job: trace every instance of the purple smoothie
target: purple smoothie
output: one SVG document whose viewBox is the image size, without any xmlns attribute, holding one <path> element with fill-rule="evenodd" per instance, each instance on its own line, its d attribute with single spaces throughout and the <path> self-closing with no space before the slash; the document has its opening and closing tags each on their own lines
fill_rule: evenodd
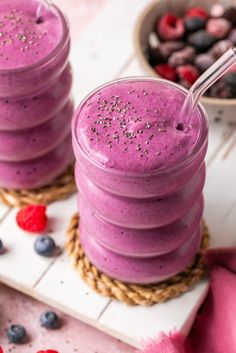
<svg viewBox="0 0 236 353">
<path fill-rule="evenodd" d="M 80 217 L 81 217 L 80 221 L 83 226 L 91 237 L 104 247 L 118 254 L 123 255 L 137 257 L 151 257 L 171 252 L 178 248 L 190 238 L 201 221 L 203 210 L 203 198 L 201 195 L 199 199 L 194 205 L 186 214 L 186 215 L 177 221 L 166 226 L 157 228 L 145 229 L 126 228 L 123 226 L 117 226 L 105 221 L 90 207 L 89 203 L 82 198 L 79 199 Z"/>
<path fill-rule="evenodd" d="M 68 57 L 70 42 L 68 26 L 62 13 L 55 7 L 51 7 L 49 11 L 46 5 L 42 5 L 42 15 L 40 21 L 37 21 L 36 15 L 38 6 L 38 1 L 32 0 L 1 0 L 0 7 L 0 45 L 3 49 L 0 58 L 0 96 L 8 98 L 35 93 L 49 85 L 52 81 L 56 79 L 64 69 L 68 61 Z"/>
<path fill-rule="evenodd" d="M 191 121 L 191 125 L 187 132 L 177 130 L 175 126 L 176 118 L 184 99 L 185 92 L 177 86 L 163 80 L 135 78 L 122 80 L 108 84 L 96 90 L 83 101 L 75 114 L 72 126 L 73 144 L 76 160 L 75 176 L 79 192 L 79 206 L 81 210 L 80 239 L 85 252 L 95 266 L 109 276 L 126 282 L 137 283 L 151 283 L 168 278 L 182 270 L 190 264 L 199 248 L 201 237 L 201 218 L 203 210 L 202 192 L 205 180 L 205 170 L 204 159 L 207 147 L 207 122 L 205 114 L 201 107 L 194 111 Z"/>
<path fill-rule="evenodd" d="M 80 174 L 76 168 L 76 177 L 79 193 L 81 198 L 86 199 L 90 206 L 103 220 L 119 226 L 123 226 L 127 228 L 140 229 L 148 229 L 162 227 L 176 221 L 185 215 L 194 204 L 202 192 L 205 180 L 205 165 L 179 190 L 177 192 L 162 198 L 137 199 L 121 197 L 107 192 L 98 187 L 90 181 L 84 173 L 80 171 Z"/>
<path fill-rule="evenodd" d="M 187 134 L 175 129 L 174 125 L 177 113 L 181 108 L 185 94 L 183 90 L 177 89 L 175 85 L 165 84 L 161 81 L 139 79 L 135 81 L 129 80 L 122 80 L 116 83 L 109 84 L 97 90 L 82 102 L 74 117 L 73 128 L 73 141 L 76 158 L 79 166 L 92 181 L 102 188 L 114 194 L 138 198 L 146 198 L 165 195 L 175 192 L 189 180 L 201 165 L 204 159 L 207 147 L 207 124 L 200 106 L 193 115 L 191 128 Z"/>
<path fill-rule="evenodd" d="M 73 104 L 70 98 L 70 93 L 72 85 L 72 78 L 71 69 L 68 59 L 70 44 L 69 29 L 63 14 L 54 6 L 48 7 L 43 4 L 40 18 L 36 17 L 39 2 L 34 0 L 0 0 L 0 45 L 3 49 L 0 58 L 0 186 L 13 189 L 38 187 L 50 182 L 62 173 L 71 161 L 72 149 L 69 143 L 71 118 L 73 113 Z"/>
<path fill-rule="evenodd" d="M 199 248 L 201 237 L 201 233 L 200 228 L 196 229 L 192 237 L 176 250 L 167 254 L 153 257 L 144 258 L 137 257 L 137 258 L 120 255 L 108 250 L 96 242 L 86 231 L 82 224 L 80 231 L 80 241 L 87 255 L 100 270 L 113 278 L 121 279 L 123 282 L 148 284 L 158 282 L 166 279 L 176 274 L 181 271 L 190 264 Z"/>
</svg>

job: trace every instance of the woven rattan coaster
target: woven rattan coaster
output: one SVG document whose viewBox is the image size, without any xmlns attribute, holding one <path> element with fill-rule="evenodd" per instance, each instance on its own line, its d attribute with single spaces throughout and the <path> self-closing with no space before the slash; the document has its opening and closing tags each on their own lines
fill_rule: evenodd
<svg viewBox="0 0 236 353">
<path fill-rule="evenodd" d="M 78 227 L 79 221 L 79 215 L 77 214 L 72 217 L 67 231 L 66 240 L 66 249 L 76 268 L 85 282 L 97 292 L 105 296 L 116 299 L 129 305 L 140 305 L 149 306 L 158 303 L 164 302 L 177 296 L 187 291 L 203 277 L 205 273 L 205 268 L 203 258 L 201 254 L 197 254 L 193 264 L 183 272 L 167 280 L 157 284 L 149 285 L 140 285 L 126 284 L 108 277 L 99 271 L 88 259 L 84 253 L 80 244 Z M 209 242 L 209 235 L 207 227 L 204 224 L 204 230 L 201 248 L 203 249 L 207 247 Z"/>
<path fill-rule="evenodd" d="M 52 184 L 35 189 L 29 190 L 14 190 L 10 189 L 0 188 L 0 201 L 7 205 L 11 207 L 20 207 L 29 204 L 48 204 L 54 201 L 64 199 L 76 191 L 76 187 L 74 179 L 74 173 L 73 168 L 71 165 L 62 175 L 55 179 L 55 180 Z"/>
</svg>

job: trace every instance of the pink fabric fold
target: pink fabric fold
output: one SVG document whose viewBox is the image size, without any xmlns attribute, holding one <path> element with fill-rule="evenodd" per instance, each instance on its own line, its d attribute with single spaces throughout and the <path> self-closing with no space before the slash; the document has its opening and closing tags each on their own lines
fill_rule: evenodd
<svg viewBox="0 0 236 353">
<path fill-rule="evenodd" d="M 209 292 L 205 301 L 198 313 L 192 329 L 187 339 L 180 333 L 176 332 L 168 334 L 161 334 L 157 341 L 152 341 L 147 344 L 144 351 L 146 353 L 236 353 L 236 248 L 228 249 L 214 249 L 208 250 L 205 254 L 206 260 L 208 264 L 211 276 L 211 283 Z"/>
</svg>

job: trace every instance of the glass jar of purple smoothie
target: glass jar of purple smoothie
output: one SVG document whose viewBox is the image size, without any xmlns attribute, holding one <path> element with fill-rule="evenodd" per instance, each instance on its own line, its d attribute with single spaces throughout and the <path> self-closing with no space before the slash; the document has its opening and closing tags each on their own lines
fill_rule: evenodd
<svg viewBox="0 0 236 353">
<path fill-rule="evenodd" d="M 37 13 L 39 2 L 34 0 L 2 0 L 0 4 L 0 46 L 2 50 L 0 54 L 0 187 L 16 189 L 39 187 L 49 183 L 63 172 L 73 159 L 72 155 L 70 126 L 73 113 L 73 103 L 71 99 L 72 74 L 69 62 L 70 40 L 68 23 L 61 11 L 55 6 L 42 5 L 40 18 L 37 17 Z"/>
<path fill-rule="evenodd" d="M 79 193 L 79 206 L 81 215 L 80 228 L 80 240 L 86 254 L 95 266 L 109 276 L 127 282 L 144 284 L 158 282 L 170 277 L 181 271 L 191 263 L 199 248 L 202 233 L 201 224 L 203 209 L 203 198 L 202 193 L 205 180 L 205 167 L 204 160 L 207 148 L 208 134 L 208 125 L 206 112 L 199 104 L 191 119 L 191 126 L 187 132 L 176 130 L 175 123 L 187 91 L 172 82 L 151 78 L 134 77 L 111 82 L 95 90 L 82 101 L 74 116 L 72 124 L 73 146 L 76 159 L 75 175 Z"/>
</svg>

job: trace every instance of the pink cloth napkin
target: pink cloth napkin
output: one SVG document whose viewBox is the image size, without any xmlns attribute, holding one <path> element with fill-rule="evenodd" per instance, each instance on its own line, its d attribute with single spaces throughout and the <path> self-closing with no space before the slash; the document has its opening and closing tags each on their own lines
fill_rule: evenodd
<svg viewBox="0 0 236 353">
<path fill-rule="evenodd" d="M 171 333 L 167 335 L 163 333 L 157 341 L 149 342 L 146 346 L 144 353 L 236 353 L 236 249 L 229 249 L 225 250 L 222 249 L 218 250 L 210 250 L 206 252 L 206 257 L 209 267 L 211 275 L 211 286 L 207 297 L 197 316 L 193 327 L 187 339 L 181 334 L 177 332 Z"/>
</svg>

